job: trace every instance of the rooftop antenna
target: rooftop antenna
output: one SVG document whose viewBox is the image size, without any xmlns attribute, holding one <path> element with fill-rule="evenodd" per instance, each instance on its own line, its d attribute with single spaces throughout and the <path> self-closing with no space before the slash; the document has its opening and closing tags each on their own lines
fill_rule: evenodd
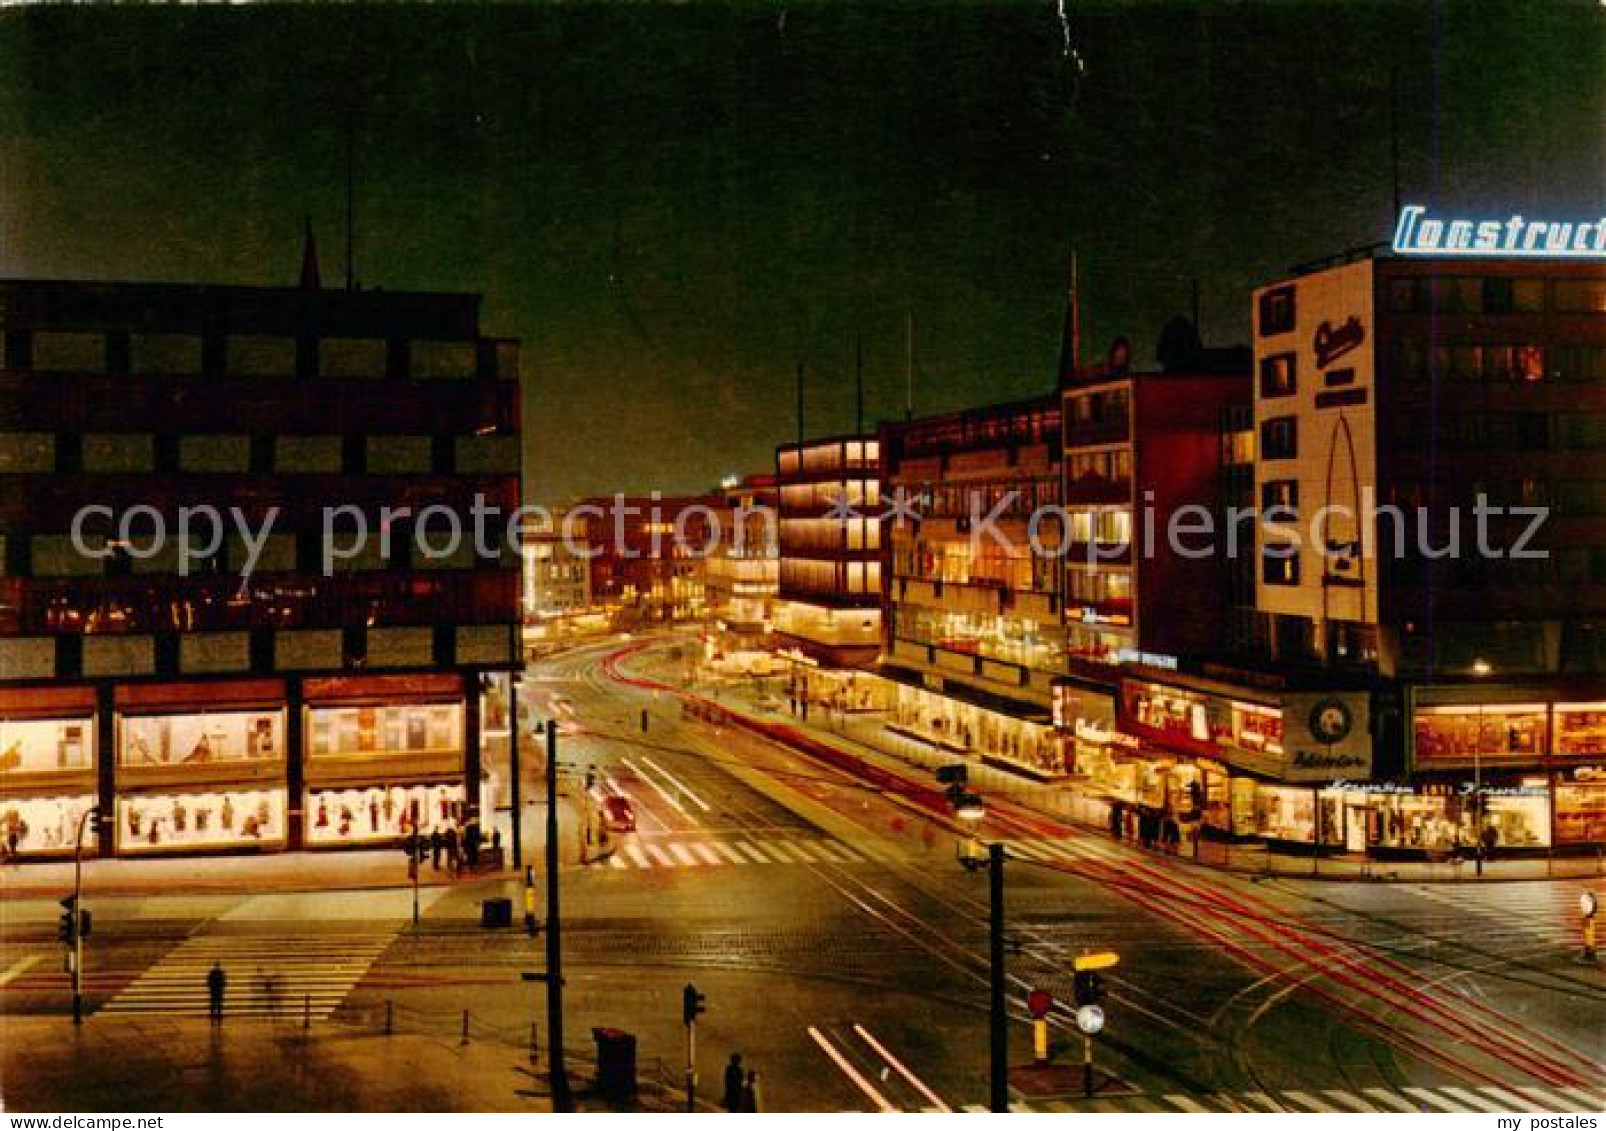
<svg viewBox="0 0 1606 1131">
<path fill-rule="evenodd" d="M 805 362 L 800 358 L 796 366 L 796 408 L 797 440 L 799 448 L 803 447 L 805 436 L 804 399 L 804 376 Z"/>
<path fill-rule="evenodd" d="M 345 285 L 347 292 L 355 290 L 354 261 L 354 162 L 355 106 L 348 103 L 346 123 L 346 199 L 345 222 L 346 230 Z"/>
<path fill-rule="evenodd" d="M 1401 211 L 1400 153 L 1398 119 L 1398 67 L 1394 66 L 1390 72 L 1390 99 L 1389 110 L 1394 217 L 1398 217 Z"/>
<path fill-rule="evenodd" d="M 1077 253 L 1073 250 L 1070 256 L 1067 303 L 1062 338 L 1058 377 L 1061 382 L 1073 380 L 1080 369 L 1080 306 Z"/>
<path fill-rule="evenodd" d="M 914 318 L 912 310 L 907 313 L 906 328 L 906 420 L 912 420 L 914 416 Z"/>
<path fill-rule="evenodd" d="M 864 435 L 864 398 L 862 333 L 856 335 L 855 382 L 855 422 L 854 435 Z"/>
</svg>

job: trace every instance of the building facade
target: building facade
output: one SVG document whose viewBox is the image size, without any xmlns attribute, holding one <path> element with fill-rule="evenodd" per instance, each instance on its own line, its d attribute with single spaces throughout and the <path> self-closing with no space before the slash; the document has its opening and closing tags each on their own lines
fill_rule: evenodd
<svg viewBox="0 0 1606 1131">
<path fill-rule="evenodd" d="M 1257 591 L 1260 639 L 1277 661 L 1378 673 L 1394 686 L 1399 701 L 1379 736 L 1403 754 L 1401 775 L 1355 795 L 1369 846 L 1383 851 L 1443 852 L 1481 843 L 1516 850 L 1566 849 L 1606 841 L 1606 403 L 1606 266 L 1558 257 L 1467 257 L 1446 255 L 1362 255 L 1318 265 L 1255 291 L 1257 491 L 1261 505 L 1286 507 L 1288 521 L 1263 539 Z M 1331 516 L 1318 531 L 1310 520 L 1323 510 Z"/>
<path fill-rule="evenodd" d="M 879 440 L 873 435 L 830 437 L 779 447 L 776 456 L 779 567 L 774 622 L 776 644 L 830 666 L 861 666 L 873 663 L 881 648 L 881 542 L 883 502 L 881 493 Z"/>
<path fill-rule="evenodd" d="M 117 855 L 371 845 L 475 815 L 481 787 L 479 689 L 481 676 L 516 666 L 520 562 L 503 532 L 520 499 L 518 343 L 481 334 L 477 295 L 318 291 L 314 282 L 299 289 L 60 282 L 0 283 L 0 422 L 0 823 L 21 854 L 71 853 L 85 810 L 96 805 L 107 818 L 96 851 Z M 467 527 L 476 508 L 492 515 L 486 539 L 452 539 L 449 512 Z"/>
</svg>

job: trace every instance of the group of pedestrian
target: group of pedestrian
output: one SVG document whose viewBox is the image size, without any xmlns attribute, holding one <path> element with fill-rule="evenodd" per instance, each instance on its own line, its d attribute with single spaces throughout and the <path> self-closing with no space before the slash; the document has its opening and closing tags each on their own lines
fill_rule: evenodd
<svg viewBox="0 0 1606 1131">
<path fill-rule="evenodd" d="M 430 832 L 428 838 L 432 869 L 440 872 L 443 858 L 452 877 L 460 876 L 465 869 L 474 870 L 478 868 L 481 848 L 484 842 L 483 831 L 477 818 L 470 818 L 466 825 L 460 827 L 454 823 L 443 828 L 437 825 Z"/>
<path fill-rule="evenodd" d="M 724 1073 L 723 1107 L 727 1112 L 742 1113 L 756 1113 L 760 1111 L 760 1097 L 757 1071 L 752 1069 L 744 1069 L 741 1053 L 733 1053 Z"/>
<path fill-rule="evenodd" d="M 1116 801 L 1109 808 L 1109 827 L 1111 835 L 1115 840 L 1134 842 L 1146 849 L 1159 848 L 1174 855 L 1180 850 L 1182 835 L 1181 825 L 1174 814 L 1136 806 L 1128 806 Z"/>
</svg>

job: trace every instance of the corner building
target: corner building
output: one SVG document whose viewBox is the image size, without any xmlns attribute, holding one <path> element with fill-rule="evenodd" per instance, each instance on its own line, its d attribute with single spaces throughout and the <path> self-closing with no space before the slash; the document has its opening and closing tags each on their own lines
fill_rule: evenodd
<svg viewBox="0 0 1606 1131">
<path fill-rule="evenodd" d="M 0 283 L 0 543 L 0 830 L 23 855 L 71 854 L 79 816 L 94 803 L 108 816 L 97 851 L 117 855 L 371 846 L 476 815 L 481 796 L 480 679 L 517 665 L 520 560 L 505 531 L 520 498 L 518 343 L 481 335 L 477 295 L 326 291 L 303 288 L 15 281 Z M 215 547 L 206 524 L 177 539 L 180 508 L 216 507 L 229 527 Z M 474 506 L 491 513 L 483 556 L 471 536 Z M 454 547 L 444 511 L 449 508 L 466 530 Z M 153 539 L 158 516 L 170 537 Z M 358 544 L 359 514 L 370 536 Z"/>
</svg>

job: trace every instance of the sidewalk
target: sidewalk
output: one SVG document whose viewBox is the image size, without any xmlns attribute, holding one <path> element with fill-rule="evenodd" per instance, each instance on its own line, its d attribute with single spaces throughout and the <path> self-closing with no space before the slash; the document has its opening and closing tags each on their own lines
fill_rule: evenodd
<svg viewBox="0 0 1606 1131">
<path fill-rule="evenodd" d="M 466 1044 L 455 1032 L 389 1034 L 340 1024 L 229 1020 L 216 1027 L 206 1020 L 97 1014 L 78 1027 L 59 1015 L 0 1016 L 0 1078 L 6 1083 L 0 1105 L 6 1111 L 472 1111 L 551 1112 L 542 1049 L 539 1066 L 531 1064 L 528 1049 L 515 1041 L 475 1030 Z M 593 1055 L 569 1049 L 569 1072 L 579 1111 L 670 1111 L 684 1109 L 682 1095 L 644 1077 L 636 1102 L 617 1108 L 593 1093 Z"/>
<path fill-rule="evenodd" d="M 784 710 L 760 706 L 754 688 L 728 685 L 715 688 L 698 687 L 695 692 L 759 724 L 785 724 L 855 759 L 896 774 L 923 788 L 933 787 L 936 767 L 958 761 L 967 763 L 970 781 L 983 796 L 1108 837 L 1108 807 L 1102 800 L 1086 797 L 1067 785 L 1036 782 L 997 767 L 959 756 L 888 730 L 880 713 L 841 716 L 813 713 L 806 723 Z M 1497 858 L 1486 861 L 1480 877 L 1473 861 L 1380 861 L 1349 854 L 1315 856 L 1273 850 L 1261 844 L 1233 844 L 1206 840 L 1199 844 L 1197 857 L 1185 847 L 1182 859 L 1207 867 L 1245 874 L 1294 878 L 1428 883 L 1593 878 L 1606 876 L 1606 859 L 1598 855 L 1582 856 Z M 662 677 L 665 672 L 637 662 L 636 671 Z"/>
</svg>

